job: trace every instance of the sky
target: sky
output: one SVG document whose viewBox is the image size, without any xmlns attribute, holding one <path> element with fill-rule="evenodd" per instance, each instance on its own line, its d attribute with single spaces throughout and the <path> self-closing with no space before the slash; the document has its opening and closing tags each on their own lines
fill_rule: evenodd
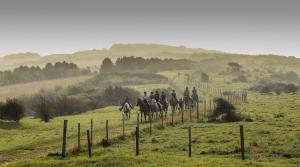
<svg viewBox="0 0 300 167">
<path fill-rule="evenodd" d="M 295 0 L 0 0 L 0 53 L 35 52 L 44 55 L 58 53 L 69 53 L 82 50 L 109 48 L 113 43 L 155 43 L 173 45 L 182 45 L 193 48 L 203 48 L 237 53 L 256 54 L 273 54 L 288 55 L 300 57 L 300 0 Z"/>
</svg>

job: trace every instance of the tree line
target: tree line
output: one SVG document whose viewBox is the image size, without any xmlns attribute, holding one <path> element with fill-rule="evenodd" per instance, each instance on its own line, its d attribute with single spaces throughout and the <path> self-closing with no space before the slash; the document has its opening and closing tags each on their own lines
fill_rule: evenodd
<svg viewBox="0 0 300 167">
<path fill-rule="evenodd" d="M 12 70 L 2 71 L 0 71 L 0 86 L 15 84 L 22 83 L 28 83 L 28 82 L 44 80 L 60 78 L 77 76 L 91 74 L 91 70 L 88 68 L 84 69 L 80 69 L 76 64 L 63 61 L 64 62 L 57 62 L 53 64 L 48 62 L 44 68 L 42 68 L 38 66 L 20 66 Z"/>
<path fill-rule="evenodd" d="M 151 58 L 147 59 L 140 57 L 135 57 L 131 56 L 133 57 L 122 57 L 117 59 L 115 63 L 114 64 L 110 58 L 106 58 L 104 59 L 100 68 L 100 73 L 127 72 L 151 73 L 155 73 L 159 71 L 170 70 L 181 70 L 194 68 L 192 67 L 196 65 L 196 63 L 190 60 L 184 59 L 175 60 L 173 59 L 167 59 Z"/>
</svg>

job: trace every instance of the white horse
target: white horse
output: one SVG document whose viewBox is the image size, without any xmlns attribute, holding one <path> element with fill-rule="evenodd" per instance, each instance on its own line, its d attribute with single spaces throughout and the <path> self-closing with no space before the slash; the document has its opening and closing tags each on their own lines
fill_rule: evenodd
<svg viewBox="0 0 300 167">
<path fill-rule="evenodd" d="M 132 109 L 134 108 L 127 102 L 126 101 L 122 109 L 124 119 L 130 119 L 131 112 L 131 108 Z"/>
</svg>

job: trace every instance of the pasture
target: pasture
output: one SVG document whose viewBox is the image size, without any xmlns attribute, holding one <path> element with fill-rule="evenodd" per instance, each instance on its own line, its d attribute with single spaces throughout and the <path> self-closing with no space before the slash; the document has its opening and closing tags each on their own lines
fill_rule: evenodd
<svg viewBox="0 0 300 167">
<path fill-rule="evenodd" d="M 116 135 L 121 133 L 121 128 L 120 114 L 116 107 L 110 107 L 74 116 L 69 116 L 56 118 L 47 124 L 32 118 L 27 118 L 22 120 L 18 128 L 8 130 L 3 128 L 4 126 L 13 127 L 2 122 L 1 134 L 5 134 L 12 137 L 8 141 L 5 137 L 1 137 L 1 156 L 6 155 L 4 158 L 20 160 L 28 158 L 34 160 L 26 161 L 22 161 L 10 164 L 7 166 L 56 166 L 60 165 L 69 166 L 109 166 L 173 166 L 177 165 L 182 166 L 288 166 L 295 166 L 300 163 L 299 154 L 298 150 L 300 149 L 299 140 L 300 130 L 298 126 L 300 122 L 300 118 L 299 114 L 300 108 L 299 94 L 293 95 L 263 95 L 254 93 L 249 95 L 248 102 L 237 106 L 239 111 L 246 115 L 250 115 L 254 122 L 222 123 L 208 123 L 201 120 L 198 121 L 194 118 L 191 122 L 186 120 L 184 124 L 178 123 L 173 127 L 166 127 L 163 129 L 153 129 L 151 136 L 147 130 L 142 130 L 140 141 L 140 156 L 135 156 L 135 139 L 130 135 L 134 130 L 136 119 L 136 115 L 132 115 L 132 119 L 125 123 L 129 125 L 126 129 L 129 136 L 125 141 L 121 140 L 114 141 L 112 146 L 103 148 L 97 144 L 92 146 L 93 156 L 90 160 L 87 155 L 86 148 L 78 155 L 69 154 L 66 159 L 61 159 L 60 156 L 52 156 L 48 153 L 53 153 L 60 152 L 61 148 L 62 124 L 64 119 L 69 119 L 68 136 L 68 148 L 72 151 L 73 145 L 76 145 L 76 126 L 79 121 L 82 125 L 82 139 L 86 136 L 85 129 L 89 129 L 90 118 L 93 118 L 94 124 L 94 141 L 97 143 L 104 137 L 104 123 L 107 118 L 113 129 L 111 133 Z M 238 125 L 244 124 L 245 132 L 246 157 L 245 161 L 240 160 L 239 149 L 239 132 Z M 192 126 L 192 158 L 187 157 L 187 127 Z M 147 128 L 148 124 L 141 124 L 141 129 Z M 37 155 L 42 158 L 36 158 Z"/>
<path fill-rule="evenodd" d="M 0 101 L 3 101 L 8 98 L 15 98 L 19 97 L 23 95 L 29 95 L 37 93 L 42 90 L 52 90 L 59 87 L 60 88 L 64 88 L 68 86 L 84 82 L 85 81 L 92 78 L 94 76 L 90 75 L 92 76 L 84 76 L 74 77 L 59 79 L 50 80 L 33 82 L 21 84 L 17 84 L 8 86 L 1 86 L 0 89 Z"/>
</svg>

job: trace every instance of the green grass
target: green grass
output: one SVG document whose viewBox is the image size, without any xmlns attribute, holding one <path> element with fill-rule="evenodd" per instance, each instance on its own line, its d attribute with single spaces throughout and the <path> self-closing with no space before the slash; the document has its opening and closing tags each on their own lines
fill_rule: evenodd
<svg viewBox="0 0 300 167">
<path fill-rule="evenodd" d="M 237 106 L 239 111 L 246 115 L 250 115 L 254 122 L 222 123 L 211 123 L 199 122 L 194 119 L 192 122 L 187 121 L 183 124 L 178 123 L 175 127 L 167 127 L 163 130 L 159 129 L 155 129 L 151 135 L 146 131 L 141 132 L 141 156 L 135 157 L 135 144 L 134 137 L 130 137 L 125 141 L 115 141 L 111 147 L 104 148 L 97 146 L 93 146 L 93 158 L 88 159 L 86 150 L 82 152 L 78 155 L 74 155 L 62 160 L 58 157 L 49 157 L 36 158 L 30 161 L 23 161 L 10 165 L 15 166 L 115 166 L 296 166 L 300 164 L 300 126 L 300 117 L 299 113 L 300 109 L 300 95 L 262 95 L 254 93 L 250 94 L 248 103 Z M 239 125 L 244 124 L 245 132 L 246 157 L 245 161 L 240 160 L 239 149 Z M 192 126 L 192 158 L 187 158 L 187 127 Z M 103 111 L 95 111 L 100 117 L 100 113 L 107 115 L 106 111 L 113 108 L 108 108 Z M 58 121 L 57 124 L 62 125 L 62 117 L 52 122 Z M 86 114 L 71 117 L 85 118 Z M 88 113 L 86 120 L 86 124 L 88 124 L 89 118 Z M 113 111 L 112 117 L 117 116 Z"/>
</svg>

